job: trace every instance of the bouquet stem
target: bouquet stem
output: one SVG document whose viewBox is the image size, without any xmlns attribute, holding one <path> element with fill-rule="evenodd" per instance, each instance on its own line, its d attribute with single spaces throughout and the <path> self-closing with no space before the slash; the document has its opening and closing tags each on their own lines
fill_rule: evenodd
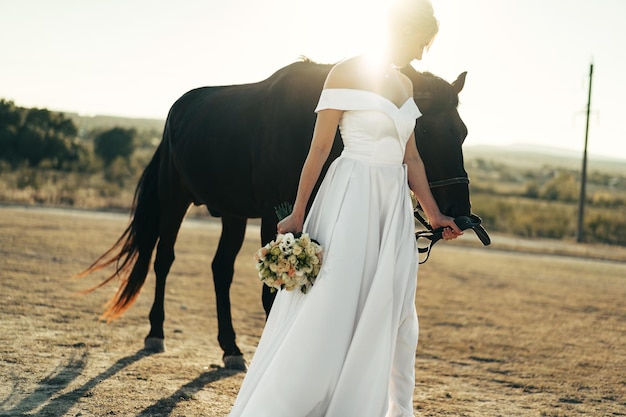
<svg viewBox="0 0 626 417">
<path fill-rule="evenodd" d="M 275 207 L 275 212 L 278 219 L 280 221 L 282 220 L 291 214 L 293 210 L 293 205 L 289 202 L 284 202 Z"/>
</svg>

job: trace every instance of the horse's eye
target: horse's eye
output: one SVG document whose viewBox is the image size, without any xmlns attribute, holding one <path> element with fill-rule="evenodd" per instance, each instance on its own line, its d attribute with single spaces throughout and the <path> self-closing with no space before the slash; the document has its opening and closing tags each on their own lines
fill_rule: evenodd
<svg viewBox="0 0 626 417">
<path fill-rule="evenodd" d="M 419 127 L 419 132 L 422 134 L 428 134 L 429 132 L 429 130 L 425 127 L 421 125 Z"/>
</svg>

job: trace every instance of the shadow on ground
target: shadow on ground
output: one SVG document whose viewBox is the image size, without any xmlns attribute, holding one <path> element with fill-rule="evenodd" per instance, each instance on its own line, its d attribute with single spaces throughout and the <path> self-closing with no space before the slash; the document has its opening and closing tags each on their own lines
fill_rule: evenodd
<svg viewBox="0 0 626 417">
<path fill-rule="evenodd" d="M 11 394 L 0 403 L 0 417 L 44 416 L 57 417 L 65 415 L 83 398 L 93 396 L 92 391 L 97 385 L 110 378 L 129 366 L 152 354 L 152 352 L 141 350 L 132 355 L 121 358 L 107 369 L 80 386 L 70 391 L 57 396 L 56 395 L 64 390 L 84 372 L 88 362 L 88 352 L 84 343 L 79 343 L 72 346 L 74 349 L 67 362 L 58 366 L 48 375 L 40 381 L 33 392 L 18 400 L 21 392 L 18 388 L 18 383 L 15 383 Z M 212 382 L 235 375 L 238 371 L 233 371 L 222 368 L 217 368 L 203 373 L 193 380 L 181 387 L 170 396 L 159 400 L 139 413 L 138 417 L 168 416 L 176 406 L 178 402 L 186 400 Z M 18 402 L 14 406 L 10 406 L 13 402 Z"/>
</svg>

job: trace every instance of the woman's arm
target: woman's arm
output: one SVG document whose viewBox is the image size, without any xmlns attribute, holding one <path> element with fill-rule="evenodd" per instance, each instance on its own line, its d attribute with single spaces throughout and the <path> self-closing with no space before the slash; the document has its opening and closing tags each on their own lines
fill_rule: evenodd
<svg viewBox="0 0 626 417">
<path fill-rule="evenodd" d="M 301 172 L 296 199 L 293 209 L 292 214 L 278 223 L 277 228 L 278 233 L 295 232 L 302 232 L 306 208 L 313 189 L 318 180 L 323 166 L 326 161 L 331 150 L 341 116 L 343 111 L 335 109 L 326 109 L 318 112 L 310 148 Z M 355 70 L 354 58 L 336 64 L 330 71 L 325 81 L 323 88 L 341 88 L 350 87 Z"/>
<path fill-rule="evenodd" d="M 406 145 L 404 163 L 407 165 L 409 186 L 416 196 L 430 223 L 433 228 L 444 227 L 444 231 L 443 235 L 444 239 L 454 239 L 463 233 L 455 223 L 453 218 L 442 214 L 439 209 L 436 202 L 433 197 L 427 179 L 423 162 L 416 146 L 414 133 L 412 133 Z"/>
<path fill-rule="evenodd" d="M 297 194 L 292 213 L 277 224 L 277 231 L 281 233 L 302 231 L 306 208 L 309 199 L 313 189 L 319 177 L 322 168 L 327 159 L 333 144 L 342 110 L 326 109 L 318 112 L 311 145 L 300 176 L 299 184 Z"/>
</svg>

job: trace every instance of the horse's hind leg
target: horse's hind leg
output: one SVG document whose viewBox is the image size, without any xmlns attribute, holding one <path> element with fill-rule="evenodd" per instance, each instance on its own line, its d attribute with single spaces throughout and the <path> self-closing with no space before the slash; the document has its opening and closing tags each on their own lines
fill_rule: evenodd
<svg viewBox="0 0 626 417">
<path fill-rule="evenodd" d="M 261 227 L 261 241 L 263 246 L 276 238 L 277 228 L 277 218 L 274 212 L 262 218 Z M 263 285 L 262 294 L 262 301 L 266 317 L 268 316 L 276 296 L 276 291 L 272 292 L 270 286 Z"/>
<path fill-rule="evenodd" d="M 233 217 L 225 215 L 222 219 L 222 231 L 217 250 L 212 263 L 212 267 L 217 307 L 218 329 L 218 341 L 224 353 L 223 360 L 226 368 L 246 370 L 246 366 L 242 354 L 235 341 L 236 335 L 232 323 L 230 296 L 230 289 L 233 279 L 235 259 L 244 241 L 247 219 L 238 217 Z"/>
<path fill-rule="evenodd" d="M 187 211 L 191 203 L 189 199 L 180 195 L 171 195 L 163 199 L 160 213 L 159 234 L 159 238 L 154 265 L 156 279 L 155 298 L 149 316 L 151 326 L 150 331 L 145 340 L 145 349 L 154 352 L 161 352 L 165 351 L 164 335 L 163 325 L 165 317 L 164 310 L 164 299 L 166 279 L 175 258 L 174 247 L 179 229 Z"/>
</svg>

